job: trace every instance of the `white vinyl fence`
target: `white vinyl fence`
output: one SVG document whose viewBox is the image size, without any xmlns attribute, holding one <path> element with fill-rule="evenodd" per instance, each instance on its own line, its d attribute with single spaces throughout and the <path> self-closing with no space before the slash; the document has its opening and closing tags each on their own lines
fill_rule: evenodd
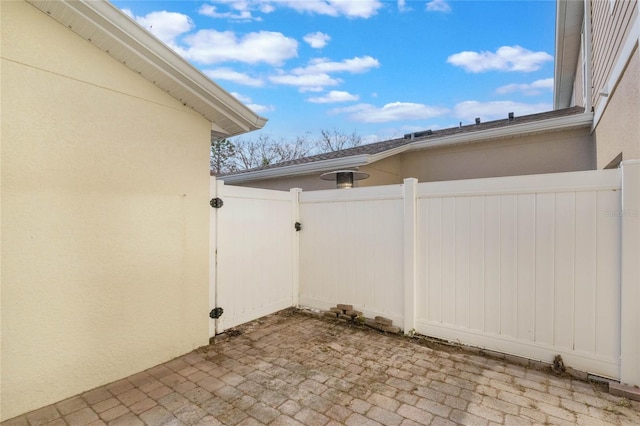
<svg viewBox="0 0 640 426">
<path fill-rule="evenodd" d="M 297 204 L 297 191 L 288 192 L 229 186 L 212 178 L 211 197 L 222 199 L 223 207 L 211 209 L 211 252 L 212 258 L 210 272 L 211 289 L 210 294 L 210 308 L 221 307 L 224 311 L 218 321 L 211 321 L 210 336 L 235 326 L 296 304 L 294 297 L 297 286 L 297 242 L 294 238 L 294 226 Z"/>
<path fill-rule="evenodd" d="M 352 304 L 369 318 L 378 315 L 389 317 L 407 333 L 414 332 L 550 363 L 558 353 L 573 368 L 640 386 L 640 161 L 624 161 L 620 170 L 595 171 L 426 183 L 407 178 L 403 185 L 306 192 L 279 192 L 214 185 L 226 205 L 212 213 L 212 229 L 217 231 L 217 267 L 212 267 L 212 305 L 225 307 L 217 331 L 285 307 L 300 305 L 326 310 L 338 303 Z M 301 232 L 294 231 L 294 222 L 301 222 Z M 230 310 L 232 318 L 223 319 Z"/>
<path fill-rule="evenodd" d="M 327 310 L 339 303 L 351 304 L 368 316 L 383 315 L 402 325 L 403 319 L 403 201 L 403 185 L 389 186 L 360 188 L 355 190 L 327 190 L 300 193 L 300 217 L 303 227 L 300 237 L 300 277 L 299 304 Z"/>
<path fill-rule="evenodd" d="M 619 318 L 620 247 L 620 217 L 606 213 L 620 210 L 620 180 L 618 171 L 607 171 L 479 180 L 471 182 L 426 183 L 417 185 L 416 312 L 415 329 L 421 333 L 534 359 L 549 360 L 559 353 L 566 363 L 577 369 L 591 371 L 610 377 L 618 376 L 620 349 Z"/>
</svg>

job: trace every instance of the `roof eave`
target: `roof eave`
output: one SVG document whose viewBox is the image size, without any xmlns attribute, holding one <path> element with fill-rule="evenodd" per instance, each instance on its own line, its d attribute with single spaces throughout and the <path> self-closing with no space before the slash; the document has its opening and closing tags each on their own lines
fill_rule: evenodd
<svg viewBox="0 0 640 426">
<path fill-rule="evenodd" d="M 568 130 L 576 128 L 590 128 L 593 121 L 593 113 L 588 112 L 526 123 L 509 125 L 509 126 L 459 134 L 431 139 L 420 140 L 374 154 L 364 154 L 320 161 L 245 172 L 225 176 L 220 178 L 227 183 L 240 183 L 275 178 L 310 174 L 343 168 L 364 166 L 394 155 L 404 152 L 435 147 L 441 147 L 465 143 L 472 143 L 487 140 L 560 130 Z"/>
<path fill-rule="evenodd" d="M 222 137 L 229 137 L 260 129 L 266 124 L 267 119 L 258 115 L 211 80 L 158 39 L 113 5 L 107 1 L 83 0 L 26 0 L 30 3 L 110 55 L 184 104 L 205 117 L 212 123 L 212 131 Z M 85 25 L 71 25 L 80 21 Z"/>
<path fill-rule="evenodd" d="M 219 178 L 228 183 L 237 183 L 274 178 L 302 175 L 324 172 L 345 168 L 353 168 L 367 165 L 397 154 L 406 150 L 409 144 L 406 144 L 373 154 L 363 154 L 304 163 L 245 172 L 223 176 Z"/>
<path fill-rule="evenodd" d="M 441 147 L 465 143 L 470 143 L 489 140 L 496 139 L 543 133 L 552 131 L 567 130 L 578 128 L 590 128 L 593 122 L 594 113 L 589 112 L 525 123 L 509 125 L 508 126 L 467 133 L 462 133 L 443 137 L 432 140 L 428 139 L 414 142 L 410 145 L 409 150 L 416 150 L 435 147 Z"/>
<path fill-rule="evenodd" d="M 331 159 L 299 164 L 245 172 L 225 176 L 218 178 L 226 183 L 238 183 L 290 176 L 302 175 L 328 171 L 336 169 L 358 167 L 370 163 L 369 155 L 361 155 Z"/>
<path fill-rule="evenodd" d="M 582 24 L 584 12 L 584 5 L 583 1 L 557 0 L 556 7 L 555 58 L 554 77 L 554 109 L 563 109 L 571 106 L 571 100 L 573 93 L 573 85 L 575 80 L 577 63 L 580 52 L 580 47 Z"/>
</svg>

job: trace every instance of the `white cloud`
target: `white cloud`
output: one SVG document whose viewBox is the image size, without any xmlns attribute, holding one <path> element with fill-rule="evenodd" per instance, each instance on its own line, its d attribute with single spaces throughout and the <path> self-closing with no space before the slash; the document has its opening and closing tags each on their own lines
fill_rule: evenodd
<svg viewBox="0 0 640 426">
<path fill-rule="evenodd" d="M 431 0 L 433 1 L 429 1 L 426 5 L 426 10 L 430 12 L 442 12 L 447 13 L 451 11 L 451 7 L 450 6 L 446 0 Z"/>
<path fill-rule="evenodd" d="M 335 86 L 343 82 L 342 80 L 331 76 L 330 73 L 344 72 L 355 73 L 360 73 L 365 72 L 372 68 L 379 66 L 379 62 L 375 59 L 367 56 L 360 58 L 358 57 L 337 62 L 324 58 L 311 60 L 309 66 L 296 68 L 287 73 L 281 72 L 280 74 L 269 77 L 270 82 L 278 84 L 297 86 L 301 92 L 319 92 L 328 86 Z"/>
<path fill-rule="evenodd" d="M 323 87 L 331 86 L 335 86 L 341 83 L 342 80 L 333 78 L 327 74 L 320 73 L 318 74 L 307 74 L 301 75 L 287 74 L 282 74 L 271 76 L 270 75 L 269 80 L 276 84 L 295 86 L 299 87 L 301 91 L 321 91 Z"/>
<path fill-rule="evenodd" d="M 297 56 L 298 44 L 296 40 L 289 38 L 278 32 L 261 31 L 247 34 L 240 39 L 231 31 L 220 32 L 213 30 L 201 30 L 196 33 L 185 38 L 188 47 L 182 50 L 183 55 L 188 59 L 205 64 L 209 64 L 230 61 L 235 61 L 253 64 L 262 62 L 274 65 L 280 65 L 286 60 Z"/>
<path fill-rule="evenodd" d="M 316 103 L 332 103 L 354 101 L 356 101 L 360 98 L 357 96 L 345 91 L 329 91 L 326 95 L 318 97 L 312 97 L 308 99 L 309 102 Z"/>
<path fill-rule="evenodd" d="M 421 120 L 428 119 L 445 114 L 449 111 L 444 108 L 434 107 L 422 104 L 402 102 L 396 102 L 387 104 L 380 108 L 370 104 L 360 104 L 350 107 L 332 109 L 331 113 L 336 114 L 347 114 L 351 120 L 359 122 L 372 123 L 379 123 L 395 121 L 416 120 Z"/>
<path fill-rule="evenodd" d="M 545 62 L 552 61 L 553 57 L 545 52 L 534 52 L 516 45 L 517 46 L 501 46 L 495 53 L 485 51 L 481 52 L 465 51 L 449 56 L 447 62 L 455 66 L 462 67 L 465 71 L 475 73 L 483 72 L 492 70 L 505 71 L 515 71 L 528 72 L 538 70 Z"/>
<path fill-rule="evenodd" d="M 344 16 L 350 18 L 368 18 L 375 15 L 379 9 L 383 7 L 383 3 L 379 0 L 359 0 L 355 1 L 345 0 L 272 0 L 271 3 L 278 6 L 285 6 L 293 9 L 299 12 L 332 16 L 333 17 Z"/>
<path fill-rule="evenodd" d="M 330 35 L 320 32 L 316 32 L 314 33 L 310 33 L 304 36 L 304 41 L 306 42 L 313 48 L 319 49 L 325 47 L 331 39 Z"/>
<path fill-rule="evenodd" d="M 138 22 L 142 26 L 166 44 L 175 48 L 177 37 L 190 31 L 194 28 L 194 24 L 190 17 L 181 13 L 162 11 L 155 11 L 141 17 L 134 16 L 132 12 L 128 9 L 123 11 Z"/>
<path fill-rule="evenodd" d="M 499 94 L 506 94 L 516 92 L 520 92 L 526 95 L 531 96 L 537 95 L 544 91 L 553 91 L 554 85 L 554 78 L 548 78 L 546 79 L 537 80 L 532 83 L 528 84 L 510 84 L 497 88 L 496 91 Z"/>
<path fill-rule="evenodd" d="M 261 114 L 267 112 L 275 111 L 275 107 L 272 105 L 262 105 L 253 103 L 250 97 L 239 94 L 235 92 L 233 92 L 230 94 L 243 103 L 253 111 L 256 113 Z"/>
<path fill-rule="evenodd" d="M 210 0 L 211 4 L 207 4 L 201 7 L 200 12 L 205 15 L 217 18 L 244 19 L 257 19 L 252 17 L 252 12 L 257 11 L 264 13 L 271 13 L 277 8 L 289 8 L 301 13 L 325 15 L 335 17 L 344 16 L 348 18 L 368 18 L 376 14 L 379 9 L 383 7 L 383 2 L 380 0 L 338 0 Z M 222 12 L 213 4 L 224 6 L 236 12 Z"/>
<path fill-rule="evenodd" d="M 484 122 L 498 119 L 507 118 L 509 112 L 513 112 L 517 116 L 533 114 L 552 110 L 552 105 L 549 103 L 543 103 L 529 104 L 510 101 L 495 101 L 489 102 L 469 101 L 465 101 L 454 105 L 453 115 L 464 122 L 473 122 L 477 116 Z"/>
<path fill-rule="evenodd" d="M 263 105 L 252 103 L 246 103 L 245 105 L 253 111 L 258 114 L 261 114 L 274 111 L 276 109 L 275 106 L 271 105 Z"/>
<path fill-rule="evenodd" d="M 378 60 L 369 56 L 363 57 L 356 57 L 352 59 L 348 59 L 338 62 L 329 60 L 325 58 L 320 58 L 310 61 L 308 66 L 294 69 L 292 72 L 299 75 L 306 74 L 341 72 L 358 73 L 363 73 L 368 71 L 373 68 L 378 68 L 380 65 Z"/>
<path fill-rule="evenodd" d="M 253 87 L 262 87 L 265 83 L 262 79 L 254 78 L 246 74 L 241 73 L 236 71 L 229 68 L 220 68 L 216 69 L 212 69 L 203 71 L 207 76 L 214 80 L 222 80 L 231 81 L 235 83 Z"/>
<path fill-rule="evenodd" d="M 203 4 L 198 11 L 199 14 L 215 18 L 222 18 L 240 21 L 262 21 L 262 17 L 254 17 L 251 10 L 247 7 L 248 5 L 244 2 L 237 2 L 231 7 L 236 11 L 223 12 L 219 12 L 216 6 L 209 4 Z"/>
</svg>

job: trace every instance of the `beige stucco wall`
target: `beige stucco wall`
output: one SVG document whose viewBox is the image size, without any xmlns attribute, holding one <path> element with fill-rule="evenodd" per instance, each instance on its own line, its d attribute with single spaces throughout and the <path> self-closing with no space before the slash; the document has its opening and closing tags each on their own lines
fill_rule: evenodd
<svg viewBox="0 0 640 426">
<path fill-rule="evenodd" d="M 585 170 L 594 169 L 595 159 L 593 144 L 588 128 L 565 131 L 526 136 L 432 149 L 403 153 L 401 157 L 402 174 L 406 177 L 415 177 L 421 182 L 465 179 L 549 173 Z"/>
<path fill-rule="evenodd" d="M 208 148 L 212 124 L 26 2 L 1 2 L 1 104 L 1 203 L 1 419 L 4 420 L 142 370 L 185 353 L 208 342 Z"/>
<path fill-rule="evenodd" d="M 597 125 L 594 132 L 597 145 L 597 169 L 602 169 L 619 154 L 623 153 L 623 160 L 634 159 L 640 159 L 640 122 L 639 118 L 640 104 L 640 54 L 637 43 L 636 47 L 621 79 L 614 91 L 609 97 L 609 101 L 600 120 Z"/>
</svg>

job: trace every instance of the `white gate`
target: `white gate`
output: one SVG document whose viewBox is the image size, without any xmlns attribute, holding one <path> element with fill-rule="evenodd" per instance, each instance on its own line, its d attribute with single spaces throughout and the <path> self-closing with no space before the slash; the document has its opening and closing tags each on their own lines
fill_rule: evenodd
<svg viewBox="0 0 640 426">
<path fill-rule="evenodd" d="M 210 305 L 213 314 L 214 308 L 222 308 L 222 313 L 217 320 L 212 319 L 210 325 L 210 336 L 243 323 L 294 305 L 297 283 L 297 235 L 295 230 L 298 190 L 289 192 L 229 186 L 212 178 L 211 187 L 211 199 L 217 198 L 223 202 L 221 207 L 211 209 L 210 278 Z"/>
</svg>

